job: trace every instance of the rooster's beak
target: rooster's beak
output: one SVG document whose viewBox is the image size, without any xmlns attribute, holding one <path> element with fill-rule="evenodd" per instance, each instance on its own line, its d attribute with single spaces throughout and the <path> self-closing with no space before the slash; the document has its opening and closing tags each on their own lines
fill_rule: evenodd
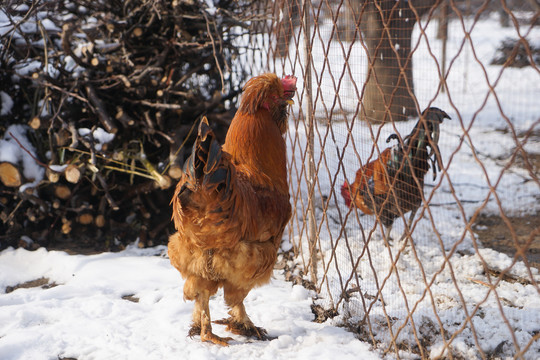
<svg viewBox="0 0 540 360">
<path fill-rule="evenodd" d="M 291 99 L 287 99 L 286 101 L 289 105 L 293 105 L 294 103 L 295 102 Z"/>
</svg>

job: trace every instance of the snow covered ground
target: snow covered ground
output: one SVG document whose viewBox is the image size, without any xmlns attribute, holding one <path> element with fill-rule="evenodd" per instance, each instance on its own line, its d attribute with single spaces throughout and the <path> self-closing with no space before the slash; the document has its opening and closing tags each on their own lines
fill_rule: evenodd
<svg viewBox="0 0 540 360">
<path fill-rule="evenodd" d="M 140 249 L 135 244 L 122 252 L 85 256 L 41 249 L 34 252 L 9 249 L 0 253 L 0 360 L 31 360 L 72 358 L 79 359 L 264 359 L 329 359 L 339 354 L 339 359 L 377 359 L 381 357 L 365 343 L 357 340 L 351 333 L 331 325 L 314 323 L 310 307 L 314 294 L 302 287 L 283 280 L 283 276 L 278 270 L 269 285 L 252 290 L 245 302 L 247 310 L 256 325 L 264 327 L 274 339 L 270 341 L 254 341 L 234 335 L 229 347 L 222 347 L 187 337 L 193 304 L 182 300 L 183 280 L 165 256 L 166 248 L 162 246 L 150 249 Z M 227 316 L 221 290 L 210 302 L 211 314 L 214 319 L 221 319 Z M 45 287 L 20 288 L 5 294 L 5 288 L 41 278 L 48 279 Z M 230 336 L 221 325 L 214 325 L 214 331 L 220 336 Z"/>
</svg>

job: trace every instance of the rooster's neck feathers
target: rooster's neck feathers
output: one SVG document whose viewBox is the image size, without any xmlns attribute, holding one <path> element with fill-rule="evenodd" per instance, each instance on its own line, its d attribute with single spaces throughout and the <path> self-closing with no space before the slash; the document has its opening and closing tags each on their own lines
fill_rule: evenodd
<svg viewBox="0 0 540 360">
<path fill-rule="evenodd" d="M 255 184 L 266 187 L 273 187 L 282 192 L 288 191 L 286 162 L 286 149 L 283 135 L 287 128 L 287 114 L 289 94 L 283 92 L 291 91 L 296 82 L 296 78 L 290 76 L 281 81 L 275 74 L 264 74 L 249 80 L 244 87 L 244 91 L 239 108 L 229 128 L 223 149 L 230 154 L 239 171 L 247 176 Z"/>
</svg>

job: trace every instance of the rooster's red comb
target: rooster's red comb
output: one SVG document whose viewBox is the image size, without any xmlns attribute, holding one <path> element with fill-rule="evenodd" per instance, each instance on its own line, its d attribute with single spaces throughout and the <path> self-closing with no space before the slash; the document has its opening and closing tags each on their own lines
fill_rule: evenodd
<svg viewBox="0 0 540 360">
<path fill-rule="evenodd" d="M 296 87 L 297 79 L 294 75 L 288 75 L 281 79 L 281 80 L 283 87 L 286 92 L 289 91 L 296 91 Z"/>
</svg>

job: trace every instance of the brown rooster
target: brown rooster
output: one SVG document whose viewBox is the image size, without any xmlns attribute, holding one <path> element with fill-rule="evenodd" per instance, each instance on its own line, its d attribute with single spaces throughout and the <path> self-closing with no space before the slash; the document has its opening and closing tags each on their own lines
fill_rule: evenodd
<svg viewBox="0 0 540 360">
<path fill-rule="evenodd" d="M 190 336 L 200 334 L 201 340 L 226 346 L 231 338 L 222 338 L 212 333 L 209 305 L 209 299 L 220 287 L 224 287 L 224 297 L 229 309 L 229 318 L 214 322 L 227 325 L 227 330 L 233 333 L 257 338 L 261 340 L 267 339 L 266 331 L 254 325 L 246 313 L 243 301 L 252 288 L 267 283 L 271 276 L 285 227 L 291 215 L 287 177 L 285 133 L 287 129 L 288 107 L 296 90 L 296 77 L 290 76 L 280 79 L 274 74 L 264 74 L 251 79 L 246 83 L 238 110 L 230 125 L 223 147 L 219 145 L 205 118 L 201 121 L 191 155 L 184 165 L 184 174 L 177 185 L 173 200 L 173 218 L 177 232 L 169 238 L 168 251 L 171 263 L 185 279 L 184 298 L 195 301 Z"/>
<path fill-rule="evenodd" d="M 432 163 L 433 178 L 436 179 L 437 167 L 441 170 L 441 159 L 438 145 L 439 133 L 439 127 L 444 118 L 451 119 L 445 112 L 432 106 L 423 112 L 420 119 L 410 134 L 403 139 L 403 143 L 384 150 L 377 159 L 360 168 L 356 173 L 355 181 L 350 186 L 346 181 L 340 191 L 348 207 L 355 206 L 366 214 L 376 214 L 386 228 L 386 236 L 389 236 L 395 219 L 411 211 L 406 230 L 401 237 L 400 242 L 410 230 L 416 213 L 421 204 L 425 175 L 428 171 L 430 166 L 428 160 Z M 393 139 L 399 139 L 395 133 L 388 137 L 387 142 Z M 427 150 L 428 145 L 431 150 Z"/>
</svg>

